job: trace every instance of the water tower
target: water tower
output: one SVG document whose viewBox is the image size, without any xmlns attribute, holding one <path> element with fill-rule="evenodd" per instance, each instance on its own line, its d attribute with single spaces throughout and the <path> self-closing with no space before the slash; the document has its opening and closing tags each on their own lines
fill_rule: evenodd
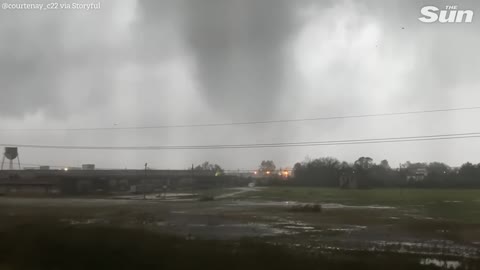
<svg viewBox="0 0 480 270">
<path fill-rule="evenodd" d="M 13 170 L 13 160 L 16 159 L 17 159 L 18 163 L 18 167 L 19 171 L 21 169 L 20 162 L 18 155 L 18 148 L 16 147 L 5 147 L 5 149 L 2 161 L 1 170 L 3 170 L 4 162 L 6 157 L 9 161 L 9 170 Z"/>
</svg>

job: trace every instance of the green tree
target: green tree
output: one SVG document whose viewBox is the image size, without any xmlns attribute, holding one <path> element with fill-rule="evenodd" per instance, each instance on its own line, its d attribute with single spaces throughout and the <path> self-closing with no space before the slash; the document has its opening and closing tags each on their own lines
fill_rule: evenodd
<svg viewBox="0 0 480 270">
<path fill-rule="evenodd" d="M 357 169 L 361 169 L 366 170 L 372 168 L 373 164 L 373 159 L 369 157 L 361 157 L 356 161 L 355 161 L 354 165 Z"/>
<path fill-rule="evenodd" d="M 382 160 L 380 164 L 380 166 L 386 169 L 391 169 L 391 168 L 387 160 Z"/>
<path fill-rule="evenodd" d="M 216 164 L 212 164 L 207 161 L 206 161 L 203 163 L 195 167 L 194 170 L 199 171 L 209 171 L 213 172 L 218 175 L 219 174 L 223 174 L 224 172 L 223 168 L 220 165 Z"/>
<path fill-rule="evenodd" d="M 264 174 L 272 174 L 275 172 L 276 168 L 276 167 L 275 163 L 271 160 L 263 160 L 260 165 L 259 167 L 259 171 Z"/>
</svg>

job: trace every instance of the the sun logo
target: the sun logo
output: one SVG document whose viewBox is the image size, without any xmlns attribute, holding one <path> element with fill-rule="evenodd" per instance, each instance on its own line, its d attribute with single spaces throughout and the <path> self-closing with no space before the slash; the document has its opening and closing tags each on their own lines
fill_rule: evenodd
<svg viewBox="0 0 480 270">
<path fill-rule="evenodd" d="M 424 16 L 419 18 L 418 18 L 421 22 L 428 23 L 440 22 L 441 23 L 471 23 L 473 20 L 474 12 L 471 10 L 458 10 L 456 6 L 446 6 L 445 10 L 441 10 L 434 6 L 426 6 L 421 9 L 420 13 Z"/>
</svg>

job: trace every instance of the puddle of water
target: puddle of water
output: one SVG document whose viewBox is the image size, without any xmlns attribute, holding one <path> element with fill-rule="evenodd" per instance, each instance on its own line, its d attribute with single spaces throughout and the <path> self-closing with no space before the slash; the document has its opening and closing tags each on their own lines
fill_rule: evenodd
<svg viewBox="0 0 480 270">
<path fill-rule="evenodd" d="M 367 228 L 367 226 L 353 225 L 347 225 L 342 227 L 336 228 L 330 228 L 326 230 L 331 231 L 349 232 L 358 231 L 363 230 Z"/>
<path fill-rule="evenodd" d="M 322 251 L 342 250 L 343 251 L 370 251 L 379 252 L 386 251 L 390 252 L 412 254 L 426 256 L 419 262 L 425 266 L 430 265 L 453 270 L 465 267 L 461 261 L 454 260 L 440 260 L 434 258 L 437 256 L 454 256 L 460 258 L 478 258 L 477 249 L 472 249 L 466 246 L 456 245 L 449 243 L 447 250 L 445 246 L 440 247 L 435 244 L 437 240 L 428 241 L 428 243 L 422 242 L 415 243 L 411 242 L 371 241 L 325 241 L 325 239 L 313 239 L 313 242 L 309 242 L 310 249 L 314 249 Z"/>
<path fill-rule="evenodd" d="M 188 212 L 184 211 L 170 211 L 170 213 L 175 214 L 185 214 Z"/>
<path fill-rule="evenodd" d="M 137 194 L 118 196 L 114 197 L 114 199 L 136 200 L 153 200 L 174 201 L 194 201 L 198 199 L 198 194 L 194 193 L 165 193 L 167 194 L 159 193 L 155 193 L 153 194 L 146 194 L 148 195 Z"/>
<path fill-rule="evenodd" d="M 84 225 L 95 224 L 106 223 L 106 221 L 101 219 L 87 219 L 83 220 L 69 219 L 62 219 L 59 221 L 68 223 L 71 225 Z"/>
<path fill-rule="evenodd" d="M 274 225 L 280 226 L 285 229 L 301 231 L 307 231 L 311 232 L 316 228 L 308 224 L 303 222 L 292 220 L 282 218 L 274 217 L 273 219 L 279 220 L 276 222 L 271 223 Z"/>
<path fill-rule="evenodd" d="M 193 193 L 168 193 L 168 191 L 166 195 L 167 199 L 169 197 L 180 197 L 191 196 L 189 197 L 193 196 L 197 196 L 199 194 Z M 158 193 L 157 196 L 159 195 Z"/>
<path fill-rule="evenodd" d="M 373 244 L 380 250 L 384 250 L 395 251 L 401 253 L 409 253 L 429 255 L 435 256 L 436 255 L 447 255 L 465 257 L 467 258 L 478 257 L 479 248 L 474 247 L 465 245 L 457 244 L 452 241 L 448 240 L 427 240 L 429 241 L 418 242 L 396 241 L 369 241 L 369 243 Z"/>
<path fill-rule="evenodd" d="M 219 238 L 232 238 L 254 236 L 264 236 L 287 235 L 299 233 L 294 231 L 283 228 L 276 228 L 268 224 L 258 223 L 245 223 L 223 224 L 216 224 L 216 225 L 201 223 L 177 224 L 162 222 L 156 222 L 157 226 L 162 227 L 168 230 L 175 227 L 173 233 L 188 232 L 192 234 L 208 238 L 210 237 Z"/>
<path fill-rule="evenodd" d="M 435 247 L 444 248 L 442 247 L 453 245 L 453 242 L 449 240 L 428 240 L 430 241 L 422 242 L 418 242 L 396 241 L 372 241 L 370 242 L 381 246 L 401 246 L 407 248 L 437 248 Z"/>
<path fill-rule="evenodd" d="M 433 258 L 424 258 L 420 260 L 420 264 L 423 265 L 432 265 L 440 267 L 447 269 L 457 269 L 461 266 L 461 262 L 452 260 L 440 260 Z"/>
<path fill-rule="evenodd" d="M 338 203 L 325 203 L 320 205 L 323 207 L 321 208 L 326 209 L 345 209 L 343 208 L 352 209 L 380 209 L 378 210 L 387 209 L 396 209 L 396 208 L 391 206 L 375 205 L 356 206 L 340 204 Z"/>
<path fill-rule="evenodd" d="M 233 206 L 294 206 L 302 205 L 306 204 L 294 201 L 235 201 L 226 205 Z M 376 209 L 380 210 L 393 209 L 397 209 L 391 206 L 377 205 L 369 205 L 361 206 L 347 205 L 336 203 L 320 203 L 322 209 Z"/>
<path fill-rule="evenodd" d="M 299 202 L 287 201 L 242 201 L 234 201 L 234 202 L 226 204 L 226 205 L 233 206 L 286 206 L 299 205 Z"/>
<path fill-rule="evenodd" d="M 307 223 L 302 222 L 293 220 L 284 219 L 278 218 L 274 218 L 281 220 L 272 224 L 279 225 L 288 225 L 303 226 L 307 226 Z"/>
<path fill-rule="evenodd" d="M 442 202 L 447 203 L 460 203 L 463 201 L 453 200 L 445 200 Z"/>
<path fill-rule="evenodd" d="M 294 226 L 288 225 L 290 226 L 285 226 L 283 227 L 287 229 L 291 229 L 302 230 L 307 231 L 315 229 L 314 227 L 308 226 Z"/>
<path fill-rule="evenodd" d="M 263 228 L 268 227 L 268 225 L 264 224 L 252 223 L 248 223 L 244 224 L 240 223 L 241 224 L 220 224 L 215 226 L 220 227 L 224 227 L 241 228 L 250 228 L 248 227 L 256 228 L 254 227 Z"/>
<path fill-rule="evenodd" d="M 204 224 L 189 224 L 186 226 L 193 227 L 205 227 L 208 225 Z"/>
<path fill-rule="evenodd" d="M 407 214 L 409 213 L 403 215 L 414 219 L 421 220 L 434 220 L 436 219 L 431 217 L 425 216 L 414 214 Z"/>
</svg>

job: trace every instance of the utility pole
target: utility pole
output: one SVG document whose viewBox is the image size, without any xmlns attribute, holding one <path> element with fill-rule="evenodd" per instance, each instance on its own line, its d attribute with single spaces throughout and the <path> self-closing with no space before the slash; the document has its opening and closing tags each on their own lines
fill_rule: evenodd
<svg viewBox="0 0 480 270">
<path fill-rule="evenodd" d="M 194 165 L 192 162 L 191 173 L 191 193 L 194 193 Z"/>
<path fill-rule="evenodd" d="M 145 172 L 144 178 L 143 185 L 144 201 L 146 198 L 146 185 L 147 171 L 147 167 L 148 163 L 145 163 L 145 169 L 144 174 Z"/>
</svg>

